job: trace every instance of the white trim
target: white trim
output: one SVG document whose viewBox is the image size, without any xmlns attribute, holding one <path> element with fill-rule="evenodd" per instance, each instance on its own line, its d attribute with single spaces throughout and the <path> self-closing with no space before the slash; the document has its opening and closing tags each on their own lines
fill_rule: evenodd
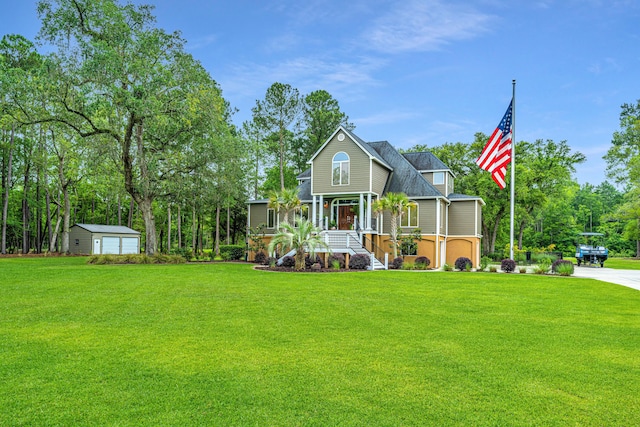
<svg viewBox="0 0 640 427">
<path fill-rule="evenodd" d="M 478 203 L 474 203 L 474 233 L 477 237 L 478 235 Z"/>
<path fill-rule="evenodd" d="M 372 207 L 371 209 L 372 201 L 372 194 L 368 192 L 367 197 L 367 203 L 366 224 L 366 229 L 367 231 L 371 231 L 372 217 Z"/>
<path fill-rule="evenodd" d="M 317 224 L 317 198 L 314 194 L 314 196 L 312 196 L 312 223 L 315 227 Z"/>
<path fill-rule="evenodd" d="M 267 207 L 266 218 L 266 228 L 269 229 L 277 229 L 278 223 L 278 216 L 274 208 L 271 208 Z M 273 212 L 273 226 L 269 226 L 269 211 Z"/>
<path fill-rule="evenodd" d="M 369 159 L 374 160 L 379 163 L 386 168 L 392 171 L 394 169 L 384 161 L 374 156 L 366 149 L 353 137 L 352 133 L 345 128 L 341 124 L 315 153 L 306 164 L 313 164 L 314 160 L 319 154 L 328 144 L 335 137 L 338 132 L 342 131 L 352 142 L 358 146 Z"/>
<path fill-rule="evenodd" d="M 414 203 L 416 212 L 415 216 L 416 218 L 416 225 L 411 225 L 410 221 L 409 220 L 410 218 L 409 213 L 410 211 L 408 207 L 407 209 L 407 213 L 402 216 L 399 227 L 402 228 L 415 228 L 420 227 L 419 222 L 420 224 L 419 217 L 419 204 L 412 200 L 409 201 L 413 203 Z M 407 223 L 407 225 L 402 225 L 403 219 L 404 221 L 405 216 L 408 218 Z"/>
<path fill-rule="evenodd" d="M 362 219 L 364 218 L 364 193 L 360 193 L 359 202 L 359 209 L 358 216 L 359 214 L 358 220 L 360 224 L 360 228 L 363 228 L 363 223 Z"/>
<path fill-rule="evenodd" d="M 432 174 L 432 181 L 433 185 L 444 185 L 446 186 L 445 172 L 441 171 L 434 171 Z M 442 182 L 436 182 L 435 177 L 436 179 L 436 174 L 442 178 Z"/>
<path fill-rule="evenodd" d="M 439 198 L 436 198 L 436 207 L 435 205 L 436 213 L 436 240 L 438 248 L 436 251 L 436 265 L 440 267 L 442 266 L 441 257 L 442 259 L 442 254 L 438 253 L 442 250 L 440 246 L 440 228 L 441 228 L 440 224 L 441 220 L 440 215 L 441 210 L 440 209 L 440 203 Z"/>
</svg>

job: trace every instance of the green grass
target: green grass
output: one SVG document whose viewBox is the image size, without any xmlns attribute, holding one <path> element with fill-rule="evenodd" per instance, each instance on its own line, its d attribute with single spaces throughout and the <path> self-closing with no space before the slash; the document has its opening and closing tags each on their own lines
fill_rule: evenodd
<svg viewBox="0 0 640 427">
<path fill-rule="evenodd" d="M 604 264 L 605 267 L 615 269 L 640 270 L 640 259 L 628 258 L 608 258 Z"/>
<path fill-rule="evenodd" d="M 321 274 L 260 272 L 241 264 L 136 265 L 85 265 L 85 258 L 13 258 L 0 260 L 0 425 L 116 425 L 120 426 L 161 425 L 280 426 L 299 425 L 567 426 L 634 425 L 640 418 L 640 291 L 587 279 L 480 273 L 398 271 Z"/>
</svg>

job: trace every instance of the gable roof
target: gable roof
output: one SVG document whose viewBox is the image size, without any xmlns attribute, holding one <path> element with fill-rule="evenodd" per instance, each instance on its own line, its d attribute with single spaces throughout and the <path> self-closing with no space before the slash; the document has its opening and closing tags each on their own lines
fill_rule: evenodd
<svg viewBox="0 0 640 427">
<path fill-rule="evenodd" d="M 93 233 L 102 233 L 125 234 L 134 234 L 138 235 L 141 233 L 128 227 L 124 226 L 107 225 L 91 224 L 85 224 L 79 223 L 74 225 Z"/>
<path fill-rule="evenodd" d="M 351 132 L 341 125 L 340 125 L 321 147 L 317 150 L 307 163 L 311 164 L 318 155 L 334 137 L 340 131 L 349 136 L 362 151 L 371 159 L 376 161 L 391 171 L 393 169 L 376 151 L 371 149 L 366 142 L 356 135 Z"/>
<path fill-rule="evenodd" d="M 391 145 L 386 141 L 372 142 L 367 144 L 392 166 L 393 170 L 388 181 L 384 192 L 403 192 L 409 197 L 444 197 L 442 193 L 434 186 L 425 179 L 412 164 Z"/>
</svg>

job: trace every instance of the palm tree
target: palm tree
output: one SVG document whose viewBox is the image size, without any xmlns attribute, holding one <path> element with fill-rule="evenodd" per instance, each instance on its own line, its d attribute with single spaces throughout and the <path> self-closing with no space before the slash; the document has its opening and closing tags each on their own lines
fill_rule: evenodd
<svg viewBox="0 0 640 427">
<path fill-rule="evenodd" d="M 398 254 L 398 247 L 399 239 L 398 226 L 401 219 L 404 214 L 410 207 L 414 207 L 416 203 L 409 201 L 407 194 L 399 193 L 388 192 L 386 196 L 376 201 L 372 206 L 374 211 L 379 214 L 385 211 L 389 211 L 391 215 L 390 222 L 390 237 L 392 245 L 394 260 Z"/>
<path fill-rule="evenodd" d="M 301 219 L 297 228 L 288 223 L 283 223 L 281 228 L 271 241 L 269 245 L 269 251 L 272 252 L 276 247 L 280 245 L 287 251 L 294 249 L 296 250 L 295 259 L 295 270 L 303 270 L 305 267 L 305 256 L 308 251 L 314 258 L 316 249 L 328 247 L 320 234 L 320 229 L 314 226 L 311 221 L 305 219 Z"/>
<path fill-rule="evenodd" d="M 268 206 L 274 209 L 279 216 L 280 211 L 284 212 L 283 223 L 288 223 L 289 213 L 302 205 L 298 195 L 298 189 L 284 189 L 279 192 L 272 192 L 269 196 Z"/>
</svg>

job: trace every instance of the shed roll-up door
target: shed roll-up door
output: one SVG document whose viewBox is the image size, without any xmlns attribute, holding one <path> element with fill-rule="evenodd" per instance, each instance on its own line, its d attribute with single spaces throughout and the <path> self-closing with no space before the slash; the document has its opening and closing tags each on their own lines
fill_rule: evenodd
<svg viewBox="0 0 640 427">
<path fill-rule="evenodd" d="M 138 238 L 131 238 L 123 237 L 122 240 L 122 254 L 135 254 L 139 253 L 138 242 Z"/>
<path fill-rule="evenodd" d="M 102 254 L 120 254 L 120 237 L 102 237 Z"/>
</svg>

